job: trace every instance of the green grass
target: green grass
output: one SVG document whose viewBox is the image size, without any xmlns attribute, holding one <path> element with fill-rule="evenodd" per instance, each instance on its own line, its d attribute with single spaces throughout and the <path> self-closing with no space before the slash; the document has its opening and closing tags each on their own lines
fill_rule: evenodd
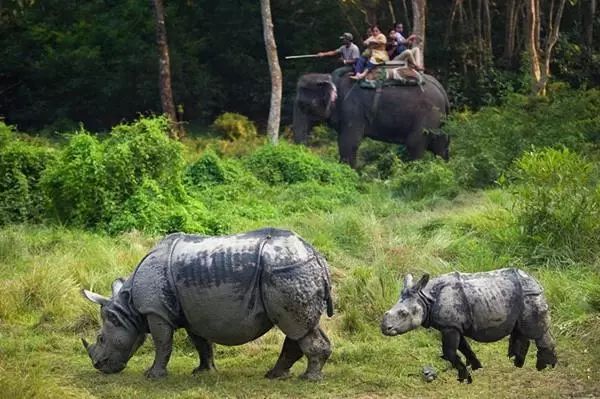
<svg viewBox="0 0 600 399">
<path fill-rule="evenodd" d="M 294 229 L 326 255 L 332 270 L 337 314 L 331 319 L 323 318 L 323 324 L 334 345 L 333 354 L 324 371 L 325 379 L 317 384 L 296 379 L 306 365 L 304 359 L 292 369 L 293 378 L 271 382 L 262 376 L 275 362 L 284 336 L 275 329 L 252 343 L 237 347 L 217 346 L 216 358 L 217 372 L 199 376 L 189 374 L 197 364 L 197 356 L 181 330 L 177 334 L 168 377 L 160 381 L 146 381 L 142 372 L 151 365 L 154 353 L 150 339 L 133 358 L 124 373 L 106 376 L 94 370 L 78 338 L 93 338 L 99 326 L 99 310 L 79 295 L 82 287 L 108 294 L 113 278 L 127 275 L 158 238 L 134 232 L 112 237 L 100 234 L 57 227 L 9 226 L 0 230 L 0 398 L 38 397 L 43 398 L 111 398 L 318 397 L 382 398 L 387 397 L 537 397 L 541 398 L 600 395 L 600 297 L 600 264 L 540 265 L 527 263 L 519 254 L 518 232 L 511 226 L 510 199 L 505 192 L 462 193 L 453 200 L 437 200 L 433 205 L 409 204 L 392 198 L 385 185 L 366 186 L 354 203 L 326 211 L 309 211 L 255 220 L 237 218 L 231 227 L 234 232 L 269 225 Z M 492 344 L 472 344 L 485 369 L 475 371 L 473 385 L 458 384 L 455 371 L 439 358 L 441 347 L 437 331 L 421 329 L 393 339 L 380 335 L 378 326 L 381 314 L 397 300 L 399 279 L 405 272 L 439 274 L 455 270 L 470 272 L 504 267 L 511 264 L 524 268 L 542 282 L 552 309 L 553 329 L 558 341 L 559 364 L 554 370 L 535 371 L 535 349 L 531 349 L 524 369 L 516 369 L 506 356 L 507 340 Z M 428 385 L 420 377 L 421 367 L 432 364 L 438 371 L 439 378 Z"/>
</svg>

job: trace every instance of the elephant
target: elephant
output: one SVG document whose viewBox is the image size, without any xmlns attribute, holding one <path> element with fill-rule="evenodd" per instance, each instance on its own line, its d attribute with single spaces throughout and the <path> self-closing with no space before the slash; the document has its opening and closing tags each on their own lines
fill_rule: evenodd
<svg viewBox="0 0 600 399">
<path fill-rule="evenodd" d="M 356 168 L 356 156 L 361 140 L 366 137 L 381 141 L 406 145 L 409 159 L 414 160 L 422 158 L 426 149 L 446 160 L 449 158 L 449 136 L 442 131 L 441 127 L 449 110 L 449 100 L 443 87 L 433 76 L 423 74 L 424 85 L 415 86 L 389 86 L 382 89 L 379 98 L 375 98 L 377 90 L 362 88 L 345 74 L 335 72 L 331 74 L 323 74 L 311 73 L 301 76 L 298 82 L 293 117 L 293 135 L 295 143 L 306 144 L 311 130 L 315 124 L 326 121 L 337 131 L 340 160 Z"/>
</svg>

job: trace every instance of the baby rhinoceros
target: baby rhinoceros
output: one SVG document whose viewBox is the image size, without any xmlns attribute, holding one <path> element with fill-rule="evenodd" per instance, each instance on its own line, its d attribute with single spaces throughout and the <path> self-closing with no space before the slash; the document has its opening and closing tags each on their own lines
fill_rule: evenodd
<svg viewBox="0 0 600 399">
<path fill-rule="evenodd" d="M 323 257 L 311 246 L 293 232 L 275 229 L 264 229 L 230 236 L 206 237 L 178 233 L 167 236 L 143 258 L 131 276 L 126 280 L 117 279 L 112 285 L 112 298 L 107 298 L 84 289 L 84 296 L 101 306 L 102 328 L 95 344 L 91 345 L 83 341 L 94 367 L 105 373 L 120 372 L 144 341 L 147 333 L 151 334 L 155 348 L 154 364 L 145 374 L 150 378 L 164 377 L 171 353 L 174 329 L 185 328 L 200 357 L 200 363 L 193 373 L 213 369 L 213 343 L 228 345 L 239 345 L 258 338 L 277 325 L 286 336 L 281 353 L 274 367 L 266 374 L 266 378 L 279 378 L 287 376 L 292 365 L 304 355 L 308 358 L 307 370 L 301 377 L 312 380 L 320 380 L 322 367 L 331 354 L 330 341 L 318 324 L 325 307 L 329 316 L 333 314 L 328 267 Z"/>
<path fill-rule="evenodd" d="M 458 371 L 458 381 L 472 383 L 472 378 L 466 366 L 470 365 L 473 370 L 483 367 L 470 347 L 465 337 L 469 337 L 480 342 L 495 342 L 510 334 L 508 357 L 514 357 L 514 366 L 523 367 L 531 339 L 535 341 L 537 348 L 537 369 L 542 370 L 548 365 L 554 367 L 557 362 L 554 340 L 549 330 L 550 324 L 549 310 L 540 285 L 536 280 L 521 270 L 510 268 L 471 274 L 454 272 L 429 280 L 429 275 L 424 275 L 420 281 L 413 285 L 411 274 L 405 277 L 404 284 L 399 301 L 384 315 L 381 327 L 383 335 L 392 336 L 405 333 L 422 325 L 427 328 L 432 327 L 442 332 L 443 358 L 451 362 Z M 468 364 L 465 365 L 457 353 L 457 348 L 465 357 Z"/>
</svg>

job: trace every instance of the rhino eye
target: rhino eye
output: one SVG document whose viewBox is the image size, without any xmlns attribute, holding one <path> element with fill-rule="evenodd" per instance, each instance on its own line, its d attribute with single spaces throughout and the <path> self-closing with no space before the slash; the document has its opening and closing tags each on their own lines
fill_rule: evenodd
<svg viewBox="0 0 600 399">
<path fill-rule="evenodd" d="M 98 334 L 97 341 L 98 343 L 103 344 L 104 342 L 104 338 L 102 334 L 100 334 L 99 336 Z"/>
</svg>

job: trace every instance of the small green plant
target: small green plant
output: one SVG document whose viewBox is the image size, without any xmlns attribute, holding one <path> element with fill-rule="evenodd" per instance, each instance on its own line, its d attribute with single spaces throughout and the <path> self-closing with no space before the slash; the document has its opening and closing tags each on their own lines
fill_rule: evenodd
<svg viewBox="0 0 600 399">
<path fill-rule="evenodd" d="M 220 115 L 212 124 L 212 128 L 226 139 L 233 141 L 240 139 L 244 140 L 256 137 L 257 133 L 256 125 L 245 116 L 235 113 L 226 112 Z"/>
<path fill-rule="evenodd" d="M 276 145 L 266 145 L 260 148 L 246 159 L 246 165 L 257 178 L 273 185 L 278 184 L 292 184 L 300 182 L 313 181 L 330 184 L 340 184 L 350 186 L 356 186 L 358 179 L 356 173 L 346 165 L 325 161 L 302 146 L 283 143 Z"/>
<path fill-rule="evenodd" d="M 436 159 L 429 161 L 417 161 L 409 163 L 399 164 L 390 180 L 390 185 L 393 193 L 397 196 L 408 200 L 415 201 L 437 197 L 451 199 L 455 197 L 459 191 L 458 183 L 452 170 L 448 168 L 445 162 Z"/>
<path fill-rule="evenodd" d="M 554 149 L 549 148 L 538 151 L 528 152 L 516 161 L 509 181 L 513 183 L 509 187 L 515 198 L 514 212 L 523 235 L 523 241 L 531 252 L 533 257 L 589 260 L 597 256 L 600 245 L 598 238 L 600 234 L 600 188 L 597 171 L 594 164 L 568 149 Z"/>
</svg>

